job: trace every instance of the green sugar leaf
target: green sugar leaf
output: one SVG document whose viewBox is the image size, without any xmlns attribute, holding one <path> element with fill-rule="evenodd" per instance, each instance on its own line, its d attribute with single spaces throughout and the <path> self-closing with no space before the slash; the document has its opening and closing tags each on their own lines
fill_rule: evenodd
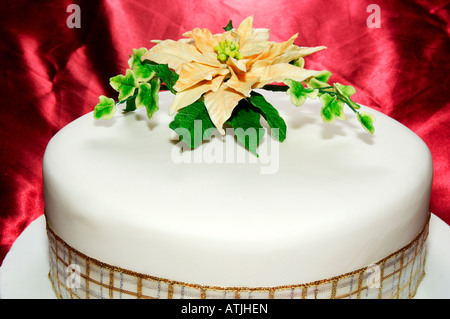
<svg viewBox="0 0 450 319">
<path fill-rule="evenodd" d="M 303 68 L 304 68 L 305 62 L 304 58 L 302 57 L 299 58 L 294 60 L 290 62 L 292 64 L 298 67 Z"/>
<path fill-rule="evenodd" d="M 280 116 L 278 111 L 268 102 L 266 100 L 261 94 L 252 91 L 249 99 L 251 103 L 261 114 L 265 119 L 269 125 L 271 129 L 272 134 L 275 138 L 281 142 L 285 141 L 286 135 L 287 125 L 282 117 Z"/>
<path fill-rule="evenodd" d="M 233 29 L 232 22 L 232 20 L 229 20 L 228 24 L 224 27 L 222 28 L 226 31 L 229 31 Z"/>
<path fill-rule="evenodd" d="M 350 98 L 352 95 L 356 93 L 356 91 L 354 87 L 352 86 L 346 86 L 339 83 L 335 83 L 334 85 L 337 91 L 343 95 L 344 95 Z"/>
<path fill-rule="evenodd" d="M 329 86 L 328 81 L 332 74 L 331 72 L 325 70 L 323 71 L 322 71 L 317 75 L 310 78 L 306 83 L 309 88 L 317 89 Z"/>
<path fill-rule="evenodd" d="M 261 125 L 260 121 L 261 115 L 259 112 L 254 111 L 250 104 L 246 100 L 242 100 L 235 109 L 231 117 L 227 122 L 229 124 L 233 127 L 236 136 L 239 142 L 243 144 L 245 148 L 257 157 L 260 157 L 257 153 L 257 148 L 264 135 L 265 131 Z"/>
<path fill-rule="evenodd" d="M 155 73 L 149 65 L 141 61 L 141 57 L 148 51 L 146 48 L 141 48 L 139 49 L 133 49 L 132 51 L 132 55 L 129 60 L 128 63 L 129 66 L 133 71 L 136 81 L 141 82 L 148 82 L 153 76 L 154 78 Z"/>
<path fill-rule="evenodd" d="M 101 95 L 99 98 L 99 103 L 95 106 L 94 110 L 93 115 L 95 119 L 110 119 L 114 116 L 116 109 L 115 103 L 114 99 Z"/>
<path fill-rule="evenodd" d="M 183 108 L 178 112 L 174 119 L 168 126 L 180 136 L 180 140 L 184 141 L 192 149 L 196 147 L 202 142 L 204 138 L 209 138 L 216 127 L 211 121 L 208 113 L 203 101 L 199 100 Z"/>
<path fill-rule="evenodd" d="M 321 101 L 323 106 L 321 111 L 321 115 L 324 122 L 328 122 L 329 123 L 334 122 L 335 118 L 339 118 L 343 120 L 347 119 L 343 110 L 345 103 L 340 100 L 335 96 L 329 95 L 331 94 L 326 93 L 321 95 L 320 98 Z"/>
<path fill-rule="evenodd" d="M 321 82 L 326 83 L 327 83 L 332 74 L 332 73 L 326 70 L 323 70 L 316 76 L 314 78 Z"/>
<path fill-rule="evenodd" d="M 132 51 L 132 55 L 131 55 L 129 60 L 128 61 L 128 65 L 130 69 L 132 69 L 137 65 L 142 64 L 141 62 L 141 58 L 147 51 L 147 49 L 145 48 L 138 48 L 140 49 L 133 48 Z"/>
<path fill-rule="evenodd" d="M 362 113 L 357 113 L 357 116 L 359 121 L 362 125 L 370 134 L 374 134 L 375 130 L 373 123 L 375 121 L 375 117 L 371 114 L 366 112 L 360 112 Z"/>
<path fill-rule="evenodd" d="M 119 91 L 119 98 L 118 96 L 119 101 L 121 101 L 133 95 L 137 85 L 137 83 L 134 76 L 132 72 L 132 70 L 128 69 L 126 71 L 126 75 L 118 75 L 114 77 L 110 78 L 110 84 L 118 93 Z"/>
<path fill-rule="evenodd" d="M 290 97 L 290 102 L 296 106 L 300 106 L 305 102 L 307 98 L 315 99 L 316 98 L 318 94 L 318 90 L 309 88 L 305 88 L 301 82 L 296 81 L 289 79 L 287 79 L 283 81 L 285 84 L 289 86 L 289 88 L 286 93 L 291 96 Z"/>
<path fill-rule="evenodd" d="M 334 83 L 334 88 L 339 97 L 347 103 L 351 108 L 355 109 L 359 109 L 360 107 L 358 104 L 353 101 L 352 102 L 351 96 L 357 92 L 353 86 L 346 86 L 339 83 Z"/>
<path fill-rule="evenodd" d="M 136 97 L 136 108 L 145 107 L 146 109 L 148 118 L 152 120 L 153 114 L 159 109 L 158 105 L 159 101 L 158 91 L 159 93 L 160 82 L 159 78 L 154 78 L 148 83 L 144 83 L 140 84 L 138 93 Z"/>
<path fill-rule="evenodd" d="M 173 94 L 177 93 L 174 88 L 173 88 L 176 83 L 178 79 L 178 74 L 170 69 L 167 64 L 145 64 L 147 65 L 152 69 L 161 80 Z"/>
</svg>

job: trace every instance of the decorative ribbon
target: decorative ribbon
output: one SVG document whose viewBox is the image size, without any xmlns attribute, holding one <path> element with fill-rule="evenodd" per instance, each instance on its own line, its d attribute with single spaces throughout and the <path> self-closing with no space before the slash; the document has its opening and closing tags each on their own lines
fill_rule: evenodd
<svg viewBox="0 0 450 319">
<path fill-rule="evenodd" d="M 203 299 L 240 298 L 245 299 L 249 298 L 262 299 L 268 298 L 335 299 L 349 298 L 354 299 L 376 298 L 380 299 L 413 298 L 425 273 L 426 240 L 428 235 L 429 223 L 429 218 L 422 230 L 409 244 L 372 265 L 344 274 L 334 277 L 313 282 L 273 287 L 223 287 L 202 285 L 170 280 L 136 272 L 107 264 L 85 255 L 67 244 L 52 229 L 47 222 L 47 231 L 49 242 L 49 250 L 50 266 L 49 277 L 57 297 L 63 299 L 116 298 L 170 299 L 185 298 Z"/>
</svg>

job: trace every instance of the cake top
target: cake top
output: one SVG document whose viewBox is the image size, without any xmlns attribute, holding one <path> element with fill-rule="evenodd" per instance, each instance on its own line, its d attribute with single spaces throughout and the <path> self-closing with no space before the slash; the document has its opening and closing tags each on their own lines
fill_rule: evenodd
<svg viewBox="0 0 450 319">
<path fill-rule="evenodd" d="M 305 57 L 315 52 L 323 50 L 326 46 L 306 47 L 294 45 L 297 33 L 286 41 L 280 43 L 269 40 L 269 30 L 264 28 L 253 28 L 253 15 L 242 21 L 236 30 L 230 20 L 223 33 L 213 34 L 210 30 L 197 28 L 183 34 L 184 38 L 177 41 L 171 40 L 153 40 L 156 44 L 149 51 L 145 48 L 133 49 L 124 75 L 118 75 L 110 78 L 110 84 L 118 93 L 118 100 L 101 95 L 93 113 L 95 119 L 112 119 L 119 104 L 124 104 L 123 112 L 131 112 L 144 107 L 149 120 L 158 109 L 159 90 L 170 90 L 175 96 L 169 108 L 169 115 L 175 115 L 169 126 L 190 149 L 196 148 L 204 139 L 209 139 L 212 133 L 217 129 L 223 136 L 229 128 L 248 151 L 258 156 L 257 148 L 266 131 L 261 122 L 263 118 L 269 126 L 272 137 L 281 142 L 286 138 L 287 125 L 276 108 L 255 90 L 260 89 L 275 91 L 285 91 L 290 97 L 290 102 L 295 106 L 301 106 L 307 98 L 314 99 L 319 98 L 322 106 L 321 113 L 322 121 L 332 123 L 336 118 L 345 120 L 344 106 L 348 106 L 356 114 L 356 118 L 369 133 L 374 134 L 374 118 L 372 114 L 360 110 L 360 106 L 351 99 L 356 90 L 351 86 L 338 83 L 328 84 L 331 74 L 328 70 L 319 71 L 304 69 Z"/>
</svg>

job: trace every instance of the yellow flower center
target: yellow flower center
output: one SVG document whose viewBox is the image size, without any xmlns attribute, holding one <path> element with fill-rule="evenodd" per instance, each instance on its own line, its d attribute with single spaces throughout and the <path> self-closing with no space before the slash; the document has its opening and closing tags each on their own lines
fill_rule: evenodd
<svg viewBox="0 0 450 319">
<path fill-rule="evenodd" d="M 243 59 L 243 55 L 238 51 L 240 47 L 238 43 L 228 40 L 223 41 L 219 42 L 219 44 L 214 47 L 214 51 L 217 53 L 217 57 L 219 61 L 224 62 L 226 62 L 230 56 L 231 57 L 237 59 Z"/>
</svg>

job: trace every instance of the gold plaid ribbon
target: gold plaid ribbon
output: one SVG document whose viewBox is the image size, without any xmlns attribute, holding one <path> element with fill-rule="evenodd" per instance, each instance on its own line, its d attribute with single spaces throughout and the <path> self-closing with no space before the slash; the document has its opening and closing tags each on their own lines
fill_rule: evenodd
<svg viewBox="0 0 450 319">
<path fill-rule="evenodd" d="M 418 287 L 425 273 L 426 240 L 428 235 L 429 218 L 423 229 L 408 245 L 370 266 L 339 276 L 309 283 L 272 287 L 221 287 L 201 285 L 169 280 L 135 272 L 107 264 L 85 255 L 67 244 L 47 225 L 47 231 L 49 242 L 50 271 L 49 276 L 57 297 L 63 299 L 116 298 L 171 299 L 175 298 L 214 299 L 230 298 L 255 299 L 275 298 L 324 299 L 340 299 L 344 298 L 357 299 L 375 298 L 382 299 L 404 299 L 414 297 Z"/>
</svg>

